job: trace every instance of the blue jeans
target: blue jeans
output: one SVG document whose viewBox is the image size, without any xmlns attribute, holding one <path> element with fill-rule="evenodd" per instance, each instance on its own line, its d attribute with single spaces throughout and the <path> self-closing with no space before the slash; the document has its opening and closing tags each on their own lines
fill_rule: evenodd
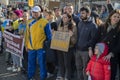
<svg viewBox="0 0 120 80">
<path fill-rule="evenodd" d="M 45 79 L 47 75 L 46 66 L 45 55 L 46 55 L 44 50 L 42 49 L 38 49 L 40 50 L 29 50 L 28 53 L 28 80 L 32 78 L 33 78 L 33 76 L 35 75 L 36 65 L 36 61 L 38 57 L 38 63 L 40 67 L 40 80 L 45 80 Z"/>
</svg>

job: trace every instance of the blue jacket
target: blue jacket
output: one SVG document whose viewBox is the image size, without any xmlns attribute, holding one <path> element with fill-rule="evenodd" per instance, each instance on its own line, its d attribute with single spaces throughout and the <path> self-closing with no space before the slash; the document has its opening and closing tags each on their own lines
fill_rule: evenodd
<svg viewBox="0 0 120 80">
<path fill-rule="evenodd" d="M 96 24 L 92 21 L 92 18 L 89 18 L 88 21 L 84 21 L 80 20 L 80 23 L 79 21 L 77 32 L 78 32 L 77 45 L 77 49 L 81 50 L 82 51 L 87 51 L 89 47 L 94 47 L 94 46 L 96 42 L 94 41 L 95 35 L 97 32 L 97 28 Z"/>
<path fill-rule="evenodd" d="M 73 14 L 72 15 L 73 20 L 76 24 L 77 26 L 78 24 L 80 20 L 80 19 L 77 15 Z"/>
</svg>

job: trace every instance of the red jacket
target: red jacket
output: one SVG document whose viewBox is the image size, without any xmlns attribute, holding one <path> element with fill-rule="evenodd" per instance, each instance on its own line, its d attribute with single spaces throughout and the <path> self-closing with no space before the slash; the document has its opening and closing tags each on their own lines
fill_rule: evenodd
<svg viewBox="0 0 120 80">
<path fill-rule="evenodd" d="M 102 58 L 108 54 L 108 49 L 107 45 L 105 45 L 105 49 L 103 53 L 99 56 L 99 57 L 98 59 L 96 55 L 93 55 L 87 66 L 86 71 L 89 71 L 91 76 L 92 80 L 110 80 L 111 73 L 110 62 L 107 62 Z"/>
</svg>

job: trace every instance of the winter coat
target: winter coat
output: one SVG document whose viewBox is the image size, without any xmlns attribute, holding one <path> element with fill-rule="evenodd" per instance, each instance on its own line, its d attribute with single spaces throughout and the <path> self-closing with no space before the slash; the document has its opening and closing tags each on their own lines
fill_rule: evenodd
<svg viewBox="0 0 120 80">
<path fill-rule="evenodd" d="M 74 14 L 72 14 L 73 21 L 76 23 L 76 27 L 77 26 L 80 20 L 78 16 Z"/>
<path fill-rule="evenodd" d="M 103 42 L 107 44 L 109 48 L 109 53 L 112 52 L 114 56 L 114 58 L 117 58 L 118 54 L 119 52 L 120 54 L 120 33 L 119 26 L 117 26 L 109 31 L 110 32 L 107 32 L 107 28 L 103 25 L 102 26 L 98 28 L 98 35 L 97 33 L 96 38 L 97 42 Z"/>
<path fill-rule="evenodd" d="M 78 25 L 77 30 L 77 36 L 78 34 L 77 41 L 77 45 L 76 45 L 78 50 L 84 51 L 88 51 L 89 46 L 90 47 L 94 47 L 95 43 L 95 41 L 93 41 L 96 33 L 97 33 L 97 25 L 93 22 L 91 17 L 87 20 L 89 21 L 85 21 L 81 20 Z"/>
<path fill-rule="evenodd" d="M 113 5 L 110 3 L 111 4 L 107 4 L 107 7 L 110 14 L 114 9 Z"/>
<path fill-rule="evenodd" d="M 91 76 L 92 80 L 110 80 L 111 72 L 110 66 L 110 62 L 105 61 L 105 60 L 102 58 L 108 54 L 108 49 L 106 45 L 105 44 L 105 49 L 103 53 L 98 57 L 95 55 L 93 55 L 87 66 L 86 71 L 86 72 L 89 71 Z"/>
</svg>

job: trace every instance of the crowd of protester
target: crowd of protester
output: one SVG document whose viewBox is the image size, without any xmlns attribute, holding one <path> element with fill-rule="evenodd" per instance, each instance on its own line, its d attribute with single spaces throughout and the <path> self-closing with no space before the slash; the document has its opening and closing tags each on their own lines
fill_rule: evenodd
<svg viewBox="0 0 120 80">
<path fill-rule="evenodd" d="M 34 6 L 28 10 L 24 9 L 20 9 L 15 7 L 9 6 L 5 9 L 0 9 L 0 26 L 1 24 L 0 31 L 1 29 L 0 37 L 2 41 L 1 42 L 0 53 L 5 53 L 5 61 L 8 66 L 10 66 L 6 69 L 9 70 L 13 72 L 23 72 L 23 74 L 27 74 L 27 80 L 34 80 L 34 78 L 36 70 L 36 66 L 40 65 L 39 66 L 39 71 L 37 71 L 40 75 L 40 80 L 47 80 L 45 79 L 52 76 L 56 76 L 55 80 L 73 80 L 74 77 L 77 76 L 77 80 L 115 80 L 117 73 L 118 69 L 120 73 L 120 66 L 118 68 L 120 55 L 120 10 L 118 9 L 114 9 L 110 1 L 111 0 L 106 0 L 107 2 L 107 6 L 103 5 L 98 9 L 97 7 L 93 6 L 92 8 L 89 6 L 83 5 L 78 12 L 78 14 L 75 14 L 74 7 L 71 3 L 67 3 L 61 10 L 59 7 L 55 7 L 51 10 L 48 9 L 48 8 L 37 5 Z M 5 50 L 7 48 L 3 45 L 5 44 L 4 39 L 4 31 L 7 31 L 15 35 L 18 35 L 26 41 L 24 41 L 23 58 L 21 58 L 17 56 L 12 53 Z M 68 50 L 68 52 L 66 52 L 58 50 L 54 50 L 50 48 L 52 37 L 52 33 L 53 35 L 55 31 L 66 32 L 68 32 L 70 36 L 70 42 Z M 120 78 L 120 74 L 118 75 Z"/>
</svg>

